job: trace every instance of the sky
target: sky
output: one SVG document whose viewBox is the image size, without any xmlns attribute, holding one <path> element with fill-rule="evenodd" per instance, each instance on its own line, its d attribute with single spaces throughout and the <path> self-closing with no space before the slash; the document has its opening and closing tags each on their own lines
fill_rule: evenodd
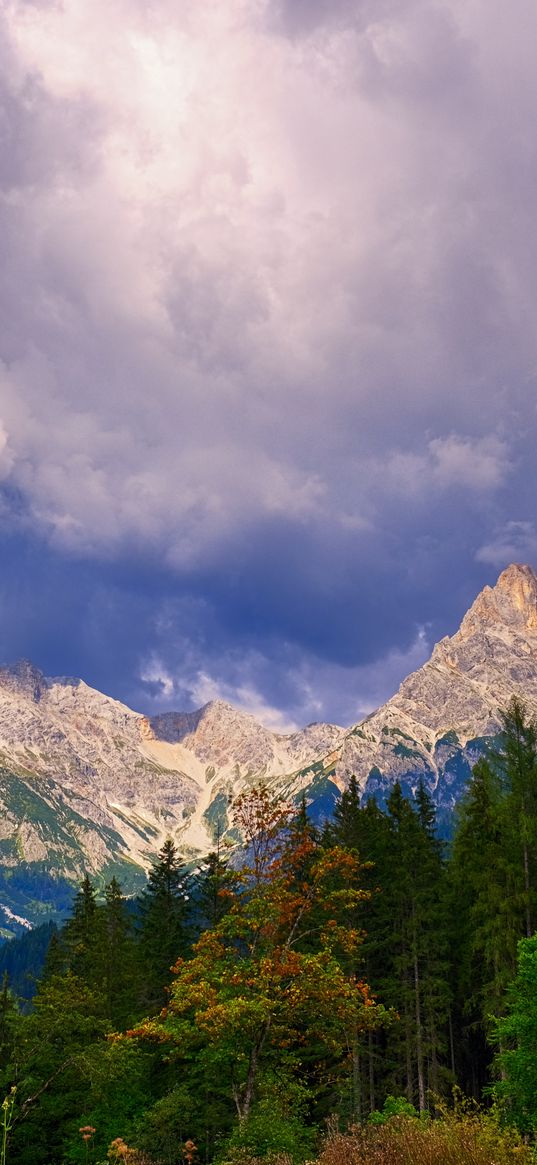
<svg viewBox="0 0 537 1165">
<path fill-rule="evenodd" d="M 195 708 L 213 698 L 229 700 L 280 732 L 320 719 L 348 725 L 389 697 L 443 635 L 454 632 L 471 601 L 511 560 L 537 565 L 537 326 L 537 6 L 530 0 L 345 0 L 59 0 L 3 0 L 0 17 L 0 659 L 29 658 L 48 675 L 75 675 L 143 712 Z"/>
</svg>

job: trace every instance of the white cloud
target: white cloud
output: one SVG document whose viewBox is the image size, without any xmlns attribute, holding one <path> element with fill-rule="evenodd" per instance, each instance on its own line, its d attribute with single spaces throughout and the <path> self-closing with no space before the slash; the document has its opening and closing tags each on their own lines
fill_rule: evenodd
<svg viewBox="0 0 537 1165">
<path fill-rule="evenodd" d="M 254 686 L 247 684 L 232 685 L 222 680 L 218 681 L 202 671 L 198 675 L 192 687 L 192 698 L 195 703 L 201 705 L 214 700 L 221 699 L 246 712 L 255 717 L 263 726 L 272 731 L 285 734 L 291 733 L 301 727 L 280 709 L 269 704 Z"/>
<path fill-rule="evenodd" d="M 282 644 L 282 659 L 286 672 L 285 711 L 268 696 L 274 664 L 258 651 L 237 649 L 207 657 L 202 664 L 202 652 L 190 643 L 184 645 L 176 671 L 154 654 L 140 666 L 139 678 L 146 687 L 144 702 L 147 706 L 147 691 L 159 709 L 164 701 L 169 708 L 196 708 L 214 700 L 221 699 L 253 715 L 266 727 L 276 732 L 290 733 L 313 719 L 320 722 L 333 721 L 339 708 L 338 724 L 349 726 L 379 706 L 394 693 L 402 680 L 430 657 L 431 649 L 426 628 L 419 627 L 408 650 L 391 650 L 371 664 L 358 666 L 345 666 L 317 658 L 313 653 L 299 653 Z"/>
<path fill-rule="evenodd" d="M 531 565 L 537 563 L 537 532 L 533 523 L 528 521 L 522 521 L 510 520 L 501 528 L 496 531 L 493 538 L 478 549 L 475 556 L 477 561 L 489 564 L 498 567 L 503 567 L 513 562 L 525 563 Z"/>
<path fill-rule="evenodd" d="M 485 491 L 497 489 L 503 482 L 509 467 L 509 461 L 506 443 L 494 435 L 473 439 L 452 434 L 447 437 L 434 439 L 429 442 L 429 448 L 432 458 L 434 479 L 441 488 L 456 486 Z"/>
<path fill-rule="evenodd" d="M 174 680 L 168 669 L 162 663 L 158 658 L 153 655 L 146 662 L 140 670 L 140 678 L 142 682 L 155 690 L 159 702 L 163 698 L 167 700 L 173 697 L 175 690 Z"/>
<path fill-rule="evenodd" d="M 8 476 L 13 466 L 13 454 L 10 448 L 8 434 L 0 420 L 0 480 Z"/>
</svg>

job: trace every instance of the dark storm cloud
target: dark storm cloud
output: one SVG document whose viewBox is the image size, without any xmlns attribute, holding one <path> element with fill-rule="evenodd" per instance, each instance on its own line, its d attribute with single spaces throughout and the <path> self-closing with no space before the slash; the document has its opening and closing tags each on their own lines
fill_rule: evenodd
<svg viewBox="0 0 537 1165">
<path fill-rule="evenodd" d="M 534 191 L 537 178 L 535 44 L 537 12 L 528 2 L 515 23 L 499 1 L 363 3 L 286 0 L 174 5 L 68 1 L 7 7 L 0 28 L 0 231 L 3 253 L 0 275 L 0 478 L 6 490 L 0 516 L 5 538 L 4 655 L 35 654 L 47 670 L 77 671 L 138 706 L 156 707 L 224 695 L 273 719 L 348 718 L 385 696 L 403 675 L 425 657 L 431 640 L 454 629 L 472 595 L 510 558 L 535 556 L 535 272 Z"/>
</svg>

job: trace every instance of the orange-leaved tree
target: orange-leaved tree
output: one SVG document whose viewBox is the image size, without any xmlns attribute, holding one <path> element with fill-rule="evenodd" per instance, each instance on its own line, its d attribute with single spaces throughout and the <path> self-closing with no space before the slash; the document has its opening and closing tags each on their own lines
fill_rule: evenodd
<svg viewBox="0 0 537 1165">
<path fill-rule="evenodd" d="M 312 1047 L 335 1063 L 345 1063 L 357 1032 L 380 1024 L 385 1011 L 373 1001 L 366 983 L 349 970 L 363 935 L 353 924 L 357 905 L 370 894 L 359 887 L 361 866 L 356 855 L 339 847 L 323 848 L 303 811 L 293 818 L 290 808 L 258 785 L 235 801 L 234 823 L 244 838 L 248 863 L 238 871 L 233 905 L 213 929 L 205 932 L 195 946 L 191 958 L 177 961 L 168 1007 L 155 1019 L 146 1021 L 132 1034 L 162 1042 L 182 1060 L 193 1060 L 226 1087 L 235 1104 L 240 1122 L 245 1121 L 251 1110 L 259 1074 L 270 1067 L 300 1077 L 301 1061 Z"/>
</svg>

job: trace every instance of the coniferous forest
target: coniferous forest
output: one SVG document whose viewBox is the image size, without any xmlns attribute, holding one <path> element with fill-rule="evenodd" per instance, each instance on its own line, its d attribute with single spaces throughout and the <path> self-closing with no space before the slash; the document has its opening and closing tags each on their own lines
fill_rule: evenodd
<svg viewBox="0 0 537 1165">
<path fill-rule="evenodd" d="M 361 801 L 354 778 L 322 831 L 310 822 L 305 801 L 293 810 L 258 784 L 233 803 L 234 824 L 244 840 L 243 862 L 220 840 L 195 871 L 184 865 L 172 840 L 166 841 L 138 901 L 127 901 L 114 878 L 100 899 L 88 876 L 77 892 L 71 918 L 60 932 L 48 926 L 3 949 L 5 973 L 0 999 L 1 1088 L 0 1161 L 26 1165 L 116 1161 L 148 1163 L 272 1160 L 368 1163 L 499 1162 L 532 1159 L 537 1120 L 537 728 L 516 698 L 502 715 L 503 732 L 497 748 L 477 763 L 458 812 L 449 844 L 438 839 L 433 801 L 421 783 L 411 803 L 396 783 L 385 806 Z M 32 961 L 43 969 L 29 990 Z"/>
</svg>

